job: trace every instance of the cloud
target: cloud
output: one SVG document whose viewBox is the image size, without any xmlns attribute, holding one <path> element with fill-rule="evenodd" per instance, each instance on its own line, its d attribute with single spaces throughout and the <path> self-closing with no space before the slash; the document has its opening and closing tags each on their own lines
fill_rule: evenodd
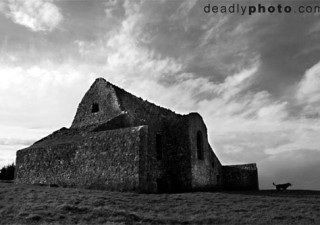
<svg viewBox="0 0 320 225">
<path fill-rule="evenodd" d="M 0 168 L 5 165 L 10 164 L 15 161 L 16 151 L 20 149 L 26 148 L 41 138 L 53 132 L 53 130 L 49 128 L 30 128 L 19 125 L 19 124 L 15 126 L 6 124 L 1 121 L 0 134 Z M 27 120 L 33 121 L 38 119 L 30 116 Z M 24 115 L 29 113 L 25 111 L 25 114 L 19 114 L 24 119 L 26 119 L 26 115 Z M 6 119 L 7 117 L 5 114 L 4 116 Z M 51 116 L 48 113 L 47 116 Z"/>
<path fill-rule="evenodd" d="M 37 140 L 44 135 L 48 134 L 50 133 L 46 130 L 35 130 L 23 128 L 5 126 L 1 126 L 0 131 L 0 168 L 13 162 L 15 162 L 16 151 L 27 147 L 34 143 Z"/>
<path fill-rule="evenodd" d="M 297 94 L 297 98 L 301 101 L 307 103 L 313 104 L 314 103 L 320 103 L 320 88 L 319 90 L 320 84 L 320 62 L 319 62 L 313 66 L 306 71 L 303 77 L 298 86 Z"/>
<path fill-rule="evenodd" d="M 195 5 L 196 5 L 197 1 L 198 0 L 185 0 L 187 1 L 183 1 L 179 7 L 177 9 L 173 15 L 172 15 L 170 19 L 174 20 L 178 20 L 182 18 L 187 18 L 190 13 L 190 12 Z M 185 28 L 186 29 L 188 29 L 186 25 Z M 188 20 L 187 24 L 189 22 Z"/>
<path fill-rule="evenodd" d="M 2 3 L 2 8 L 5 8 L 5 15 L 9 18 L 14 22 L 18 24 L 22 25 L 28 28 L 33 31 L 49 31 L 49 32 L 53 30 L 62 22 L 63 18 L 59 8 L 54 4 L 52 0 L 6 0 L 6 4 L 4 7 Z"/>
<path fill-rule="evenodd" d="M 0 154 L 2 161 L 0 165 L 1 166 L 11 163 L 15 160 L 15 152 L 20 149 L 27 147 L 36 141 L 63 127 L 67 127 L 72 121 L 76 111 L 77 106 L 85 92 L 97 76 L 92 74 L 93 70 L 89 67 L 78 66 L 76 68 L 72 63 L 59 65 L 50 63 L 40 63 L 37 65 L 22 67 L 2 64 L 0 67 L 0 101 Z"/>
<path fill-rule="evenodd" d="M 38 140 L 34 140 L 18 139 L 14 139 L 0 138 L 0 145 L 23 145 L 28 146 L 32 144 L 36 141 Z"/>
<path fill-rule="evenodd" d="M 311 28 L 310 27 L 309 34 L 312 34 L 320 32 L 320 22 L 315 23 Z"/>
<path fill-rule="evenodd" d="M 14 162 L 15 162 L 16 155 L 16 151 L 25 147 L 26 146 L 20 145 L 21 146 L 16 145 L 12 146 L 8 145 L 0 145 L 0 169 L 4 166 L 11 164 Z"/>
<path fill-rule="evenodd" d="M 159 86 L 158 82 L 165 80 L 169 76 L 174 76 L 182 69 L 182 65 L 178 61 L 171 57 L 163 57 L 162 55 L 143 47 L 139 43 L 139 38 L 142 32 L 142 24 L 145 19 L 139 12 L 139 8 L 136 3 L 128 1 L 124 5 L 126 8 L 126 17 L 122 22 L 120 28 L 112 33 L 106 41 L 105 49 L 107 49 L 108 53 L 105 68 L 107 74 L 106 78 L 111 81 L 132 91 L 138 90 L 141 87 L 146 85 Z"/>
<path fill-rule="evenodd" d="M 116 18 L 120 16 L 122 17 L 124 13 L 123 5 L 124 1 L 122 0 L 108 0 L 104 3 L 105 7 L 105 12 L 107 17 L 110 18 Z"/>
<path fill-rule="evenodd" d="M 3 12 L 5 8 L 5 3 L 4 2 L 0 2 L 0 12 Z"/>
<path fill-rule="evenodd" d="M 50 127 L 59 128 L 71 123 L 78 103 L 85 91 L 92 82 L 96 76 L 92 74 L 90 67 L 74 66 L 71 64 L 66 64 L 59 65 L 48 63 L 44 63 L 36 66 L 23 67 L 6 65 L 2 64 L 0 67 L 0 94 L 2 96 L 0 100 L 0 120 L 2 125 L 11 125 L 26 127 Z"/>
<path fill-rule="evenodd" d="M 289 140 L 288 142 L 278 146 L 274 148 L 269 148 L 263 150 L 269 154 L 277 154 L 285 152 L 294 152 L 303 149 L 318 151 L 320 152 L 320 140 L 317 138 L 320 134 L 320 122 L 316 119 L 304 119 L 302 118 L 298 120 L 291 120 L 280 123 L 286 128 L 287 132 L 290 131 L 286 135 Z"/>
<path fill-rule="evenodd" d="M 318 63 L 314 65 L 306 71 L 300 82 L 298 83 L 296 92 L 295 96 L 298 103 L 302 108 L 301 113 L 304 116 L 311 119 L 320 117 L 320 88 L 319 90 L 320 82 L 320 62 L 318 62 Z"/>
<path fill-rule="evenodd" d="M 284 102 L 272 105 L 262 106 L 257 113 L 257 116 L 262 119 L 267 119 L 280 120 L 284 119 L 288 117 L 288 113 L 286 109 L 287 102 Z"/>
</svg>

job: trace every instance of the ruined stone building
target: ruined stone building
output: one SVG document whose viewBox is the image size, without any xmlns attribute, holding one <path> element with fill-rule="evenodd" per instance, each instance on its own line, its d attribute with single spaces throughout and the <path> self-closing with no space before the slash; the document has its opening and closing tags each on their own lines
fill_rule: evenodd
<svg viewBox="0 0 320 225">
<path fill-rule="evenodd" d="M 74 119 L 70 128 L 63 128 L 36 142 L 29 147 L 18 151 L 16 159 L 16 182 L 20 183 L 43 184 L 55 184 L 61 186 L 90 188 L 123 191 L 154 192 L 181 192 L 197 190 L 236 189 L 258 189 L 258 178 L 256 164 L 229 166 L 222 166 L 219 160 L 208 143 L 207 128 L 201 116 L 197 113 L 191 113 L 187 115 L 179 115 L 167 109 L 155 105 L 135 96 L 99 77 L 93 84 L 83 98 L 79 105 Z"/>
</svg>

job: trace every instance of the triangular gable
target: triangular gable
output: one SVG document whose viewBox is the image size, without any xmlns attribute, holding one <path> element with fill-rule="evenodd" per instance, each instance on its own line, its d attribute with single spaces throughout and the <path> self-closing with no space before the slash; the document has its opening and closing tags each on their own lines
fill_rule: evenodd
<svg viewBox="0 0 320 225">
<path fill-rule="evenodd" d="M 120 107 L 119 100 L 114 89 L 113 85 L 109 83 L 102 78 L 98 78 L 93 84 L 87 92 L 81 101 L 79 105 L 74 119 L 71 128 L 77 128 L 92 125 L 98 125 L 104 123 L 123 113 Z"/>
</svg>

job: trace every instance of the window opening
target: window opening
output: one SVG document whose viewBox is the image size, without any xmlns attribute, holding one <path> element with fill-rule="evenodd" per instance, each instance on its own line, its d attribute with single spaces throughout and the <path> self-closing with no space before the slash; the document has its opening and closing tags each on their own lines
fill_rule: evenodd
<svg viewBox="0 0 320 225">
<path fill-rule="evenodd" d="M 201 131 L 198 131 L 197 134 L 197 151 L 198 159 L 202 160 L 204 159 L 203 150 L 203 136 Z"/>
<path fill-rule="evenodd" d="M 157 159 L 160 160 L 161 160 L 163 155 L 162 146 L 162 136 L 160 134 L 156 134 L 156 147 Z"/>
<path fill-rule="evenodd" d="M 92 111 L 90 112 L 95 113 L 99 111 L 99 104 L 97 103 L 93 103 L 92 106 Z"/>
</svg>

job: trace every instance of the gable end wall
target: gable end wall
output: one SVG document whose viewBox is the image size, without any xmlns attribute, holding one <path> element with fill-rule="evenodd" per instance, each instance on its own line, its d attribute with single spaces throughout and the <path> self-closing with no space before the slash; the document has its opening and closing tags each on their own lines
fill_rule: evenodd
<svg viewBox="0 0 320 225">
<path fill-rule="evenodd" d="M 89 188 L 122 191 L 140 191 L 139 176 L 140 151 L 145 151 L 146 147 L 144 140 L 147 139 L 147 127 L 135 127 L 124 129 L 91 133 L 80 141 L 76 142 L 46 146 L 25 149 L 17 152 L 16 169 L 17 167 L 16 178 L 16 183 L 47 184 L 56 184 L 60 186 Z"/>
<path fill-rule="evenodd" d="M 207 129 L 200 115 L 196 113 L 192 113 L 188 115 L 189 123 L 189 138 L 191 157 L 192 188 L 193 190 L 216 189 L 221 189 L 221 184 L 222 171 L 220 162 L 212 150 L 208 142 Z M 197 133 L 199 130 L 202 134 L 203 139 L 203 159 L 198 159 L 197 144 Z"/>
</svg>

